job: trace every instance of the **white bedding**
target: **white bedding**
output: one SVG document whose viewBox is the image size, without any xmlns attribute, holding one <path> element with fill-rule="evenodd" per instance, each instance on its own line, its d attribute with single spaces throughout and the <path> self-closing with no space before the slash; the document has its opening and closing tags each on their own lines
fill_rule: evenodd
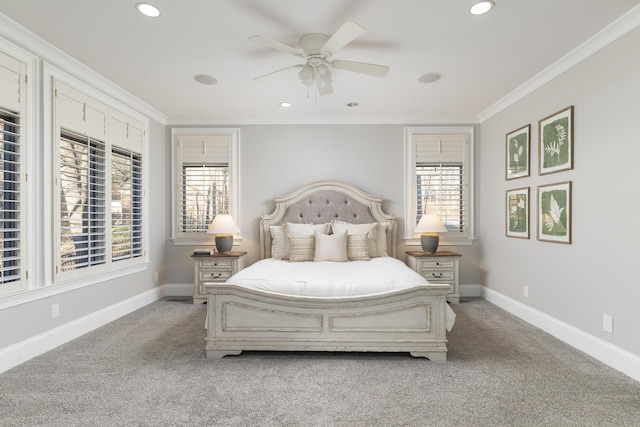
<svg viewBox="0 0 640 427">
<path fill-rule="evenodd" d="M 406 289 L 429 283 L 423 277 L 408 267 L 401 261 L 392 257 L 380 257 L 365 261 L 335 262 L 294 262 L 272 259 L 264 259 L 240 271 L 228 279 L 227 283 L 261 291 L 281 294 L 330 298 L 331 297 L 359 296 L 372 295 Z M 456 317 L 453 311 L 446 303 L 447 330 L 451 330 Z"/>
</svg>

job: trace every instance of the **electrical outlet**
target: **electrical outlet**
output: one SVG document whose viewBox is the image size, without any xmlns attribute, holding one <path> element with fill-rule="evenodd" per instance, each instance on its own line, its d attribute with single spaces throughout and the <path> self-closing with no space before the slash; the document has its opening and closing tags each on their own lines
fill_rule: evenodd
<svg viewBox="0 0 640 427">
<path fill-rule="evenodd" d="M 529 290 L 528 286 L 525 285 L 524 288 L 524 297 L 528 297 L 529 295 Z"/>
<path fill-rule="evenodd" d="M 607 332 L 608 333 L 613 334 L 613 317 L 608 315 L 603 315 L 603 331 Z"/>
<path fill-rule="evenodd" d="M 51 309 L 51 315 L 52 319 L 59 317 L 60 313 L 60 308 L 58 303 L 54 304 L 52 304 Z"/>
<path fill-rule="evenodd" d="M 154 279 L 156 283 L 159 282 L 159 272 L 155 272 L 154 275 Z"/>
</svg>

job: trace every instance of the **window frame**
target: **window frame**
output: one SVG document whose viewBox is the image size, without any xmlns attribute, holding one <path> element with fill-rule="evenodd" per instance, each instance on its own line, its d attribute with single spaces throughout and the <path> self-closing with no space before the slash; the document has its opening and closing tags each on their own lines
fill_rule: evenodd
<svg viewBox="0 0 640 427">
<path fill-rule="evenodd" d="M 50 266 L 50 274 L 44 281 L 44 287 L 52 285 L 76 288 L 145 270 L 150 258 L 148 247 L 149 238 L 148 165 L 148 118 L 118 103 L 111 98 L 62 72 L 49 64 L 45 65 L 45 82 L 49 82 L 45 88 L 51 106 L 50 125 L 51 133 L 45 138 L 46 156 L 51 169 L 45 172 L 51 179 L 51 188 L 45 187 L 45 200 L 50 200 L 53 206 L 52 215 L 44 215 L 45 228 L 51 231 L 47 244 L 52 248 L 51 254 L 44 257 L 45 267 Z M 105 194 L 106 250 L 106 263 L 93 267 L 82 268 L 63 272 L 61 267 L 60 226 L 60 137 L 63 130 L 104 142 L 105 148 L 105 169 L 106 189 Z M 114 149 L 132 151 L 142 158 L 142 256 L 126 260 L 112 261 L 112 222 L 110 205 L 112 182 L 111 160 Z M 82 129 L 82 122 L 75 117 L 60 118 L 61 112 L 57 100 L 61 90 L 66 95 L 75 97 L 75 101 L 86 103 L 85 108 L 86 127 Z M 131 133 L 131 138 L 119 134 L 116 124 L 122 128 L 126 126 L 126 131 L 137 129 L 137 133 Z M 95 120 L 95 114 L 99 114 L 104 123 L 98 126 L 88 120 L 91 114 Z"/>
<path fill-rule="evenodd" d="M 427 127 L 405 127 L 404 149 L 405 167 L 405 213 L 404 240 L 406 246 L 420 246 L 420 239 L 414 232 L 417 222 L 417 195 L 416 172 L 417 162 L 414 135 L 464 135 L 467 143 L 467 148 L 463 158 L 463 166 L 466 170 L 468 178 L 467 187 L 467 233 L 444 233 L 440 235 L 440 246 L 457 245 L 471 245 L 475 239 L 474 194 L 474 126 L 447 127 L 429 126 Z"/>
<path fill-rule="evenodd" d="M 34 283 L 38 283 L 39 271 L 35 267 L 40 255 L 37 251 L 36 237 L 40 233 L 39 224 L 36 220 L 39 207 L 35 184 L 38 178 L 36 166 L 36 160 L 40 154 L 35 145 L 38 101 L 36 94 L 36 85 L 39 75 L 36 56 L 0 38 L 0 52 L 21 64 L 20 81 L 20 124 L 20 145 L 21 149 L 20 160 L 19 182 L 20 188 L 20 265 L 20 279 L 8 285 L 0 291 L 0 300 L 11 299 L 31 289 Z"/>
<path fill-rule="evenodd" d="M 229 177 L 229 189 L 228 212 L 235 220 L 240 225 L 240 181 L 239 150 L 240 128 L 171 128 L 172 156 L 172 232 L 171 239 L 174 245 L 191 245 L 212 244 L 213 236 L 204 232 L 192 233 L 180 232 L 180 221 L 182 186 L 182 173 L 183 165 L 179 143 L 179 137 L 193 135 L 214 136 L 227 135 L 229 139 L 228 161 Z M 241 236 L 234 236 L 234 244 L 238 244 L 241 239 Z"/>
</svg>

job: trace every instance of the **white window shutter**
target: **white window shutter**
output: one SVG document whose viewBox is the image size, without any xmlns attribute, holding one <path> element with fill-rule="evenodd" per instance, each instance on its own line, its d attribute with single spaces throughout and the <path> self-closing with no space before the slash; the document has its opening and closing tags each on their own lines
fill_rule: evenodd
<svg viewBox="0 0 640 427">
<path fill-rule="evenodd" d="M 56 121 L 59 126 L 100 140 L 105 141 L 107 136 L 107 107 L 98 101 L 56 80 L 55 82 L 56 104 Z"/>
</svg>

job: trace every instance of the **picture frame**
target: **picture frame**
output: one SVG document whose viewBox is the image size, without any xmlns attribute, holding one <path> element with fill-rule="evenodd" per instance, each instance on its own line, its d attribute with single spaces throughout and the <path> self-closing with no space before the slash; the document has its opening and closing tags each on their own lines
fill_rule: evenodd
<svg viewBox="0 0 640 427">
<path fill-rule="evenodd" d="M 506 191 L 506 236 L 515 238 L 530 239 L 529 213 L 530 209 L 530 187 L 525 187 Z"/>
<path fill-rule="evenodd" d="M 573 153 L 574 149 L 573 126 L 573 113 L 574 107 L 570 106 L 551 115 L 542 119 L 538 123 L 538 151 L 539 175 L 548 174 L 561 171 L 573 169 Z"/>
<path fill-rule="evenodd" d="M 572 181 L 555 183 L 537 186 L 537 239 L 541 241 L 570 244 L 572 239 L 571 230 L 572 206 Z"/>
<path fill-rule="evenodd" d="M 530 176 L 530 131 L 531 125 L 528 124 L 505 135 L 506 172 L 505 179 L 508 180 Z"/>
</svg>

